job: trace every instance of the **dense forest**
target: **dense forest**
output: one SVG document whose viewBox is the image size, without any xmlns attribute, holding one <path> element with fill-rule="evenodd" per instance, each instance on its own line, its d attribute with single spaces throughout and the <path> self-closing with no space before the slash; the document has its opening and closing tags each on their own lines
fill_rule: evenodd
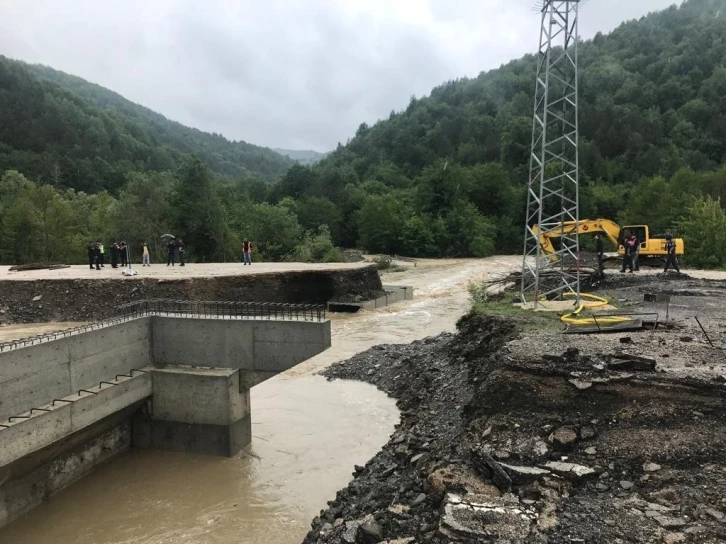
<svg viewBox="0 0 726 544">
<path fill-rule="evenodd" d="M 68 260 L 91 235 L 140 241 L 172 228 L 185 238 L 193 258 L 201 260 L 237 258 L 240 237 L 251 237 L 266 259 L 333 260 L 341 256 L 335 247 L 361 247 L 369 251 L 417 256 L 482 256 L 497 252 L 521 252 L 536 58 L 527 56 L 477 77 L 448 82 L 371 127 L 363 123 L 351 139 L 313 166 L 295 165 L 272 183 L 219 168 L 208 147 L 190 145 L 171 161 L 153 165 L 130 158 L 114 184 L 101 177 L 101 188 L 77 184 L 72 171 L 59 183 L 0 152 L 0 169 L 20 171 L 6 173 L 0 186 L 2 261 L 13 262 L 51 257 Z M 726 266 L 726 216 L 723 209 L 726 183 L 726 0 L 688 0 L 683 4 L 622 25 L 612 32 L 580 44 L 581 209 L 583 217 L 607 217 L 623 223 L 647 223 L 656 231 L 678 231 L 686 238 L 689 261 L 704 266 Z M 21 109 L 28 95 L 39 95 L 29 102 L 40 105 L 50 82 L 34 71 L 23 94 L 8 93 L 0 78 L 0 97 Z M 97 108 L 100 104 L 79 91 L 84 82 L 68 83 L 58 74 L 52 82 L 85 108 Z M 68 224 L 47 226 L 41 218 L 47 198 L 66 208 Z M 4 211 L 14 209 L 13 197 L 23 204 L 31 215 L 18 214 L 13 224 Z M 22 132 L 28 143 L 15 149 L 41 148 L 30 129 Z M 156 134 L 146 146 L 160 153 L 169 147 Z M 1 147 L 13 131 L 2 125 Z M 179 159 L 183 151 L 193 152 L 199 159 Z M 116 111 L 119 123 L 132 122 Z M 38 114 L 38 131 L 47 117 Z"/>
<path fill-rule="evenodd" d="M 257 177 L 270 180 L 284 174 L 294 161 L 269 149 L 242 142 L 232 142 L 221 136 L 186 127 L 125 99 L 118 94 L 74 76 L 45 67 L 12 60 L 0 55 L 0 171 L 15 169 L 34 179 L 60 187 L 91 192 L 106 190 L 116 193 L 126 182 L 127 173 L 135 171 L 168 171 L 177 168 L 186 154 L 194 153 L 218 175 L 232 178 Z"/>
</svg>

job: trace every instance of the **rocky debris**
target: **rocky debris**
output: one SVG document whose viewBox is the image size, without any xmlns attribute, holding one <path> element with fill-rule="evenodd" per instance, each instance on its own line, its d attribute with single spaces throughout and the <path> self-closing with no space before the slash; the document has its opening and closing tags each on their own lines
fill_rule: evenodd
<svg viewBox="0 0 726 544">
<path fill-rule="evenodd" d="M 482 480 L 469 468 L 455 465 L 451 465 L 434 470 L 427 477 L 427 482 L 433 492 L 439 495 L 443 495 L 448 492 L 464 492 L 493 497 L 499 497 L 500 493 L 497 487 L 491 484 L 487 484 Z"/>
<path fill-rule="evenodd" d="M 590 388 L 593 384 L 593 382 L 581 380 L 573 379 L 568 380 L 568 382 L 572 384 L 574 386 L 579 390 L 585 390 Z"/>
<path fill-rule="evenodd" d="M 562 462 L 550 462 L 544 465 L 544 468 L 552 472 L 569 480 L 578 481 L 589 478 L 596 478 L 597 472 L 593 469 L 585 466 L 572 463 Z"/>
<path fill-rule="evenodd" d="M 628 354 L 617 354 L 612 357 L 617 360 L 608 362 L 608 367 L 610 370 L 621 371 L 654 371 L 656 367 L 656 360 L 651 358 L 644 357 Z"/>
<path fill-rule="evenodd" d="M 358 528 L 356 541 L 362 544 L 372 544 L 381 542 L 383 539 L 383 533 L 381 527 L 373 522 L 371 523 L 363 523 Z"/>
<path fill-rule="evenodd" d="M 42 295 L 36 295 L 38 296 L 34 296 L 32 300 L 33 302 L 37 302 L 41 300 L 42 299 Z"/>
<path fill-rule="evenodd" d="M 379 346 L 323 372 L 329 378 L 359 379 L 373 384 L 397 399 L 402 419 L 386 446 L 363 467 L 356 467 L 353 480 L 313 522 L 305 544 L 339 543 L 363 537 L 358 530 L 365 523 L 375 523 L 380 529 L 381 542 L 442 543 L 456 542 L 589 543 L 661 542 L 684 536 L 687 542 L 711 543 L 726 540 L 726 521 L 717 519 L 726 504 L 726 420 L 723 408 L 726 388 L 709 380 L 684 382 L 658 372 L 612 370 L 607 363 L 618 359 L 571 350 L 548 358 L 527 354 L 514 356 L 515 332 L 511 322 L 478 316 L 460 321 L 458 335 L 444 334 L 404 346 Z M 574 389 L 570 379 L 593 382 L 592 388 Z"/>
<path fill-rule="evenodd" d="M 548 440 L 553 446 L 556 451 L 571 451 L 578 440 L 578 434 L 575 429 L 567 427 L 562 427 L 557 429 L 549 436 Z"/>
<path fill-rule="evenodd" d="M 491 542 L 513 544 L 524 543 L 530 532 L 532 523 L 537 517 L 535 511 L 530 511 L 519 505 L 519 501 L 514 497 L 506 497 L 495 499 L 473 495 L 463 496 L 451 494 L 445 496 L 442 519 L 440 525 L 440 534 L 445 537 L 456 541 L 483 542 Z"/>
<path fill-rule="evenodd" d="M 543 477 L 552 474 L 549 470 L 534 467 L 507 465 L 509 464 L 500 463 L 499 465 L 509 477 L 511 482 L 516 485 L 520 485 L 532 483 Z"/>
</svg>

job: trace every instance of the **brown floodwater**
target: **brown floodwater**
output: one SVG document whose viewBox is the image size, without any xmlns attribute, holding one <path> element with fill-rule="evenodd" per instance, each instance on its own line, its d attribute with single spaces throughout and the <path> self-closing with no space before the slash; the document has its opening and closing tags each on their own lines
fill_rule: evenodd
<svg viewBox="0 0 726 544">
<path fill-rule="evenodd" d="M 342 381 L 329 382 L 315 374 L 332 363 L 345 359 L 376 344 L 408 342 L 452 329 L 468 307 L 467 286 L 470 281 L 519 266 L 520 261 L 516 258 L 503 257 L 477 260 L 422 261 L 403 272 L 384 273 L 384 283 L 415 286 L 415 299 L 375 311 L 332 315 L 333 345 L 328 351 L 252 389 L 253 442 L 244 452 L 232 459 L 155 451 L 134 450 L 101 467 L 0 531 L 1 544 L 257 544 L 299 544 L 308 530 L 311 519 L 350 481 L 354 464 L 364 464 L 386 442 L 399 418 L 394 401 L 373 387 L 363 383 Z"/>
</svg>

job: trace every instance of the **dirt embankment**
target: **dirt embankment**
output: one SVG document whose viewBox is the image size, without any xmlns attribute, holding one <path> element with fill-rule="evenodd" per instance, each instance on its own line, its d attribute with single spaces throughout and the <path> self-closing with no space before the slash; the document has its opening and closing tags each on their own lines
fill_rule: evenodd
<svg viewBox="0 0 726 544">
<path fill-rule="evenodd" d="M 266 274 L 185 278 L 179 279 L 129 278 L 101 279 L 61 279 L 24 281 L 18 280 L 0 281 L 0 323 L 21 323 L 63 321 L 88 321 L 110 317 L 118 305 L 151 298 L 192 300 L 325 304 L 330 300 L 339 301 L 369 300 L 384 294 L 377 270 L 372 266 L 350 270 L 326 270 L 306 272 L 278 272 Z"/>
<path fill-rule="evenodd" d="M 462 319 L 458 335 L 445 334 L 408 345 L 379 346 L 325 371 L 326 377 L 368 381 L 396 398 L 403 415 L 387 446 L 363 467 L 356 467 L 353 480 L 313 522 L 306 544 L 382 542 L 401 544 L 459 542 L 535 543 L 708 543 L 726 540 L 726 389 L 721 378 L 675 378 L 657 370 L 649 362 L 618 359 L 616 352 L 585 356 L 573 348 L 558 356 L 540 356 L 533 350 L 521 356 L 509 347 L 519 341 L 512 322 L 479 316 Z"/>
</svg>

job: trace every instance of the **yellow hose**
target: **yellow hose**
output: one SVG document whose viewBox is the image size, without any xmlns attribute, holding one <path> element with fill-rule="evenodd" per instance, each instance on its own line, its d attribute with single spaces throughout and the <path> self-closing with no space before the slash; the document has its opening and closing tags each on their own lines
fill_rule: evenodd
<svg viewBox="0 0 726 544">
<path fill-rule="evenodd" d="M 596 319 L 592 317 L 580 317 L 579 314 L 584 308 L 592 308 L 601 307 L 607 305 L 608 301 L 601 297 L 592 294 L 582 293 L 579 297 L 591 300 L 591 302 L 582 302 L 575 311 L 564 315 L 560 318 L 562 322 L 578 325 L 597 324 L 609 324 L 622 323 L 631 321 L 630 317 L 620 316 L 604 316 Z M 571 297 L 576 296 L 576 293 L 564 293 L 564 297 Z"/>
</svg>

